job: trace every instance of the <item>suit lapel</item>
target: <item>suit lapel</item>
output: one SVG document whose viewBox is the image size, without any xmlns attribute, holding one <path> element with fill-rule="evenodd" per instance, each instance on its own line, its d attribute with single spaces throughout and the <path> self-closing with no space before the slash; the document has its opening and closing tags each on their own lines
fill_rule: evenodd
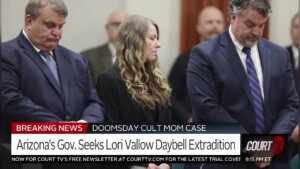
<svg viewBox="0 0 300 169">
<path fill-rule="evenodd" d="M 221 47 L 222 45 L 221 52 L 222 54 L 226 59 L 236 75 L 240 82 L 247 96 L 249 101 L 253 108 L 253 105 L 251 93 L 249 88 L 248 79 L 245 70 L 243 66 L 240 58 L 233 43 L 231 39 L 228 31 L 227 31 L 221 35 Z"/>
<path fill-rule="evenodd" d="M 36 62 L 36 64 L 44 74 L 49 81 L 50 83 L 57 92 L 58 94 L 62 99 L 63 101 L 63 96 L 61 92 L 61 89 L 59 85 L 56 81 L 52 73 L 45 62 L 44 62 L 40 56 L 33 47 L 30 43 L 25 37 L 22 32 L 21 32 L 19 36 L 19 40 L 20 46 L 24 49 L 23 51 L 28 57 L 32 59 L 35 64 Z"/>
<path fill-rule="evenodd" d="M 60 51 L 60 48 L 56 47 L 56 49 L 54 51 L 54 55 L 56 59 L 57 66 L 60 78 L 60 83 L 62 91 L 64 95 L 65 100 L 68 100 L 67 96 L 69 96 L 67 92 L 69 91 L 67 90 L 69 85 L 70 75 L 67 73 L 69 72 L 68 65 L 69 65 L 67 56 L 64 55 L 63 52 Z"/>
<path fill-rule="evenodd" d="M 271 70 L 271 64 L 272 60 L 271 58 L 271 54 L 270 50 L 266 47 L 265 48 L 265 43 L 261 40 L 259 40 L 257 45 L 258 47 L 259 54 L 261 62 L 262 69 L 263 75 L 263 79 L 264 97 L 264 101 L 268 100 L 268 96 L 270 84 L 270 82 L 271 74 L 270 76 Z"/>
<path fill-rule="evenodd" d="M 295 66 L 293 53 L 292 46 L 289 46 L 287 49 L 289 53 L 290 57 L 291 67 L 292 65 L 293 70 L 295 70 L 295 67 L 293 66 Z"/>
<path fill-rule="evenodd" d="M 257 44 L 258 48 L 259 55 L 260 57 L 263 75 L 263 79 L 264 97 L 264 113 L 266 118 L 265 119 L 266 126 L 272 126 L 272 123 L 268 117 L 272 117 L 271 111 L 269 110 L 267 105 L 269 97 L 269 92 L 271 77 L 271 70 L 272 60 L 271 51 L 266 47 L 264 42 L 263 40 L 259 40 Z"/>
<path fill-rule="evenodd" d="M 109 48 L 109 46 L 107 43 L 104 47 L 104 50 L 98 52 L 101 53 L 102 56 L 100 56 L 104 58 L 102 60 L 98 60 L 102 62 L 98 64 L 104 65 L 110 67 L 113 65 L 112 60 L 113 56 Z"/>
</svg>

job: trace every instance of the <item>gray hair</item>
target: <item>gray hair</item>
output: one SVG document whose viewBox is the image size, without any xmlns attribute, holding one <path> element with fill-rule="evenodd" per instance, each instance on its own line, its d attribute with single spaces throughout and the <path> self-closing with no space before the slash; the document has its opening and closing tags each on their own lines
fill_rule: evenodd
<svg viewBox="0 0 300 169">
<path fill-rule="evenodd" d="M 30 15 L 33 19 L 34 21 L 40 14 L 40 9 L 46 6 L 50 6 L 53 10 L 66 17 L 67 17 L 68 13 L 68 10 L 65 4 L 62 0 L 30 0 L 27 4 L 25 10 L 25 15 Z"/>
<path fill-rule="evenodd" d="M 230 4 L 229 5 L 229 10 L 228 8 L 229 16 L 231 13 L 235 13 L 239 18 L 241 16 L 244 11 L 250 8 L 256 11 L 262 15 L 262 16 L 267 17 L 268 17 L 271 12 L 270 0 L 231 0 Z"/>
</svg>

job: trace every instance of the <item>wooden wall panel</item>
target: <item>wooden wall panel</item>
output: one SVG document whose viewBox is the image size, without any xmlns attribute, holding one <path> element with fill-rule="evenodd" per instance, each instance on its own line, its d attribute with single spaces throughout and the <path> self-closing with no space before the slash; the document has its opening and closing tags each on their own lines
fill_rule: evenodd
<svg viewBox="0 0 300 169">
<path fill-rule="evenodd" d="M 195 45 L 199 43 L 199 39 L 200 39 L 199 35 L 196 30 L 196 26 L 198 14 L 204 7 L 209 6 L 215 6 L 219 8 L 224 14 L 225 18 L 225 27 L 228 27 L 229 23 L 227 18 L 228 18 L 227 12 L 228 10 L 228 4 L 230 0 L 181 0 L 181 16 L 180 47 L 180 54 L 189 50 Z M 264 38 L 268 39 L 269 23 L 267 23 L 265 27 L 264 34 Z"/>
</svg>

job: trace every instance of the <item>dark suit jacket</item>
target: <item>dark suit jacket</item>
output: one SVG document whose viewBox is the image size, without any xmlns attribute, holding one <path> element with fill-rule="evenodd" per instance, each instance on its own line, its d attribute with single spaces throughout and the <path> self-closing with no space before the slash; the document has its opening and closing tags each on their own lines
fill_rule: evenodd
<svg viewBox="0 0 300 169">
<path fill-rule="evenodd" d="M 292 51 L 292 46 L 288 46 L 287 49 L 289 53 L 290 57 L 290 61 L 292 66 L 291 66 L 293 70 L 296 82 L 296 87 L 299 93 L 300 91 L 300 77 L 295 77 L 298 76 L 300 75 L 295 72 L 298 70 L 295 70 L 295 62 L 299 62 L 299 60 L 295 61 L 294 58 L 293 49 Z M 299 66 L 298 69 L 300 69 Z"/>
<path fill-rule="evenodd" d="M 7 122 L 14 121 L 76 121 L 82 119 L 91 122 L 103 122 L 103 111 L 102 104 L 99 99 L 96 91 L 92 84 L 89 72 L 88 64 L 84 57 L 74 52 L 59 45 L 55 48 L 53 53 L 56 60 L 60 82 L 60 85 L 58 85 L 46 63 L 42 59 L 30 43 L 21 32 L 17 38 L 1 44 L 1 48 L 2 74 L 1 78 L 2 82 L 1 97 L 2 104 L 1 109 L 4 113 L 4 117 Z"/>
<path fill-rule="evenodd" d="M 172 123 L 173 121 L 171 113 L 169 109 L 165 108 L 159 107 L 154 110 L 151 110 L 140 105 L 140 104 L 133 100 L 131 94 L 129 93 L 125 84 L 121 78 L 119 70 L 115 65 L 100 75 L 97 82 L 96 88 L 106 110 L 105 113 L 105 123 L 111 123 L 134 124 L 159 124 Z M 123 164 L 118 164 L 111 164 L 106 166 L 100 165 L 100 168 L 122 168 L 127 169 L 134 164 L 129 163 Z M 147 167 L 149 165 L 146 163 L 135 163 L 134 165 Z"/>
<path fill-rule="evenodd" d="M 287 49 L 289 53 L 290 57 L 291 66 L 293 70 L 295 69 L 294 66 L 295 65 L 294 56 L 292 48 L 292 46 L 288 46 Z"/>
<path fill-rule="evenodd" d="M 296 77 L 297 75 L 295 68 L 295 63 L 296 61 L 294 59 L 294 54 L 292 48 L 292 46 L 288 46 L 287 49 L 289 53 L 290 57 L 290 60 L 294 74 L 295 79 L 296 83 L 296 87 L 298 92 L 298 96 L 300 96 L 300 84 L 299 79 L 297 82 L 297 78 L 300 79 L 300 77 Z M 297 148 L 298 146 L 300 147 L 297 143 L 296 145 L 292 140 L 291 142 L 289 142 L 290 147 L 289 152 L 289 157 L 292 158 L 295 154 L 299 152 Z M 298 118 L 297 119 L 299 124 L 300 120 L 300 114 L 299 112 L 298 114 Z M 300 104 L 300 99 L 299 102 Z M 300 112 L 300 110 L 298 111 Z"/>
<path fill-rule="evenodd" d="M 170 85 L 172 89 L 172 103 L 173 117 L 175 121 L 180 123 L 183 122 L 187 122 L 188 119 L 191 115 L 191 105 L 188 96 L 186 81 L 187 77 L 187 68 L 190 52 L 190 51 L 179 56 L 176 60 L 170 72 L 168 79 Z"/>
<path fill-rule="evenodd" d="M 121 78 L 118 68 L 115 66 L 99 76 L 98 82 L 96 87 L 98 92 L 99 96 L 103 102 L 104 106 L 106 110 L 106 116 L 105 121 L 109 123 L 138 123 L 147 124 L 168 123 L 172 123 L 172 117 L 169 109 L 159 107 L 154 110 L 151 110 L 140 105 L 140 104 L 133 100 L 131 95 L 128 91 L 125 84 Z"/>
<path fill-rule="evenodd" d="M 192 49 L 187 72 L 189 94 L 192 104 L 193 114 L 196 121 L 234 123 L 239 123 L 250 133 L 254 133 L 255 122 L 253 106 L 246 73 L 227 30 L 224 33 L 210 41 L 204 42 L 196 46 Z M 263 39 L 259 39 L 258 44 L 264 79 L 264 102 L 266 133 L 289 133 L 296 123 L 296 119 L 298 107 L 298 99 L 292 74 L 292 71 L 287 50 Z"/>
<path fill-rule="evenodd" d="M 113 63 L 112 62 L 112 54 L 107 43 L 104 45 L 87 50 L 82 52 L 81 54 L 85 56 L 87 59 L 89 63 L 92 77 L 94 84 L 96 84 L 98 76 L 103 72 L 112 67 Z"/>
<path fill-rule="evenodd" d="M 237 123 L 241 125 L 244 133 L 255 133 L 255 115 L 246 73 L 227 29 L 224 33 L 209 41 L 204 42 L 194 47 L 191 52 L 187 73 L 187 82 L 190 99 L 192 104 L 193 120 L 200 122 L 225 123 Z M 295 87 L 289 57 L 287 50 L 263 39 L 258 40 L 258 49 L 260 56 L 262 67 L 264 82 L 264 106 L 266 133 L 290 133 L 295 126 L 298 109 L 298 98 Z"/>
</svg>

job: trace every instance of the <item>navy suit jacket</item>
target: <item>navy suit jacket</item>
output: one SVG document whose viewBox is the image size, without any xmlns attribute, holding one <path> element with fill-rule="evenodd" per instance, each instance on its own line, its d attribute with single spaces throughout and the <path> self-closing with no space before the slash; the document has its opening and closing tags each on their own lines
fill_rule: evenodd
<svg viewBox="0 0 300 169">
<path fill-rule="evenodd" d="M 187 84 L 192 105 L 193 121 L 212 123 L 237 123 L 241 125 L 242 133 L 255 133 L 255 115 L 246 73 L 235 47 L 227 30 L 216 38 L 199 44 L 192 49 L 187 71 Z M 295 87 L 288 52 L 285 48 L 280 47 L 264 39 L 260 39 L 257 43 L 260 57 L 263 74 L 264 100 L 264 106 L 266 133 L 290 133 L 295 126 L 296 122 L 296 118 L 298 111 L 298 98 Z"/>
<path fill-rule="evenodd" d="M 294 60 L 294 56 L 292 46 L 293 45 L 286 47 L 289 53 L 290 57 L 291 66 L 294 71 L 295 69 L 295 67 L 294 66 L 296 61 Z"/>
<path fill-rule="evenodd" d="M 46 63 L 42 59 L 30 43 L 21 32 L 17 38 L 1 44 L 1 64 L 2 82 L 1 97 L 3 117 L 8 125 L 12 121 L 41 121 L 45 122 L 54 121 L 76 121 L 81 119 L 90 122 L 102 122 L 104 118 L 102 104 L 99 99 L 90 77 L 88 63 L 84 57 L 70 50 L 59 45 L 52 51 L 56 61 L 60 81 L 60 85 L 58 85 Z"/>
</svg>

